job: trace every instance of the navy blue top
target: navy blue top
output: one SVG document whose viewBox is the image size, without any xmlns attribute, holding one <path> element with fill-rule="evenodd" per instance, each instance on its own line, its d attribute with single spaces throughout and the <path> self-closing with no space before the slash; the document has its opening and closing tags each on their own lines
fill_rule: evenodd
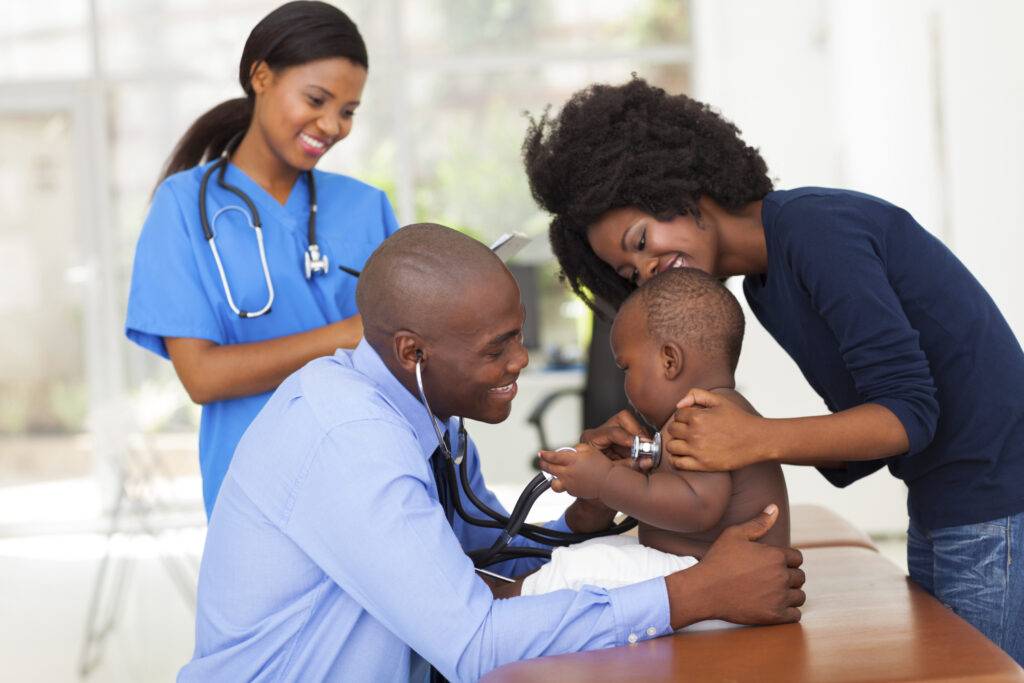
<svg viewBox="0 0 1024 683">
<path fill-rule="evenodd" d="M 909 486 L 908 510 L 915 522 L 928 529 L 982 522 L 1024 510 L 1024 351 L 988 293 L 953 253 L 903 210 L 878 198 L 850 191 L 816 188 L 770 192 L 763 201 L 762 213 L 768 257 L 767 274 L 745 277 L 744 293 L 757 318 L 799 366 L 807 380 L 833 413 L 871 401 L 889 408 L 904 425 L 910 444 L 908 453 L 883 460 L 847 463 L 847 469 L 821 470 L 831 483 L 843 487 L 885 465 Z"/>
</svg>

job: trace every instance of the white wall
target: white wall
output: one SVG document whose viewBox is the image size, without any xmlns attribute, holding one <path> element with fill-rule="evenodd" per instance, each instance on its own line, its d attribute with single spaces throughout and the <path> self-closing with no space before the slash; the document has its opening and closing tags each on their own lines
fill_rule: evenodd
<svg viewBox="0 0 1024 683">
<path fill-rule="evenodd" d="M 770 3 L 742 0 L 693 0 L 695 55 L 695 96 L 712 104 L 740 127 L 747 142 L 760 148 L 779 189 L 804 185 L 841 186 L 876 194 L 902 206 L 954 250 L 992 294 L 1019 337 L 1024 328 L 1024 300 L 1015 296 L 1012 260 L 1024 250 L 1024 208 L 1019 200 L 1024 186 L 1024 43 L 1017 34 L 1024 23 L 1024 3 L 989 1 L 776 0 Z M 738 378 L 742 390 L 763 414 L 779 417 L 823 413 L 825 408 L 787 357 L 748 312 L 748 334 Z M 789 467 L 787 474 L 793 502 L 824 502 L 870 531 L 895 531 L 906 527 L 905 488 L 886 473 L 879 473 L 845 491 L 836 491 L 811 471 Z"/>
</svg>

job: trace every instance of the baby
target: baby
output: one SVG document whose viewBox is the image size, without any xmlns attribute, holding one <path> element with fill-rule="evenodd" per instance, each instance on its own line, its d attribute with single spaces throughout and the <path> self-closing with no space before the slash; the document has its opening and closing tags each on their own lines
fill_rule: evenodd
<svg viewBox="0 0 1024 683">
<path fill-rule="evenodd" d="M 554 551 L 552 561 L 524 580 L 522 594 L 533 594 L 588 584 L 610 588 L 662 575 L 691 566 L 704 555 L 711 544 L 726 527 L 749 520 L 772 503 L 779 505 L 779 519 L 761 542 L 789 547 L 789 513 L 786 486 L 779 464 L 761 463 L 731 472 L 692 472 L 676 470 L 665 456 L 657 470 L 646 473 L 631 469 L 629 459 L 613 460 L 589 444 L 579 444 L 575 451 L 541 452 L 545 469 L 556 476 L 572 496 L 599 499 L 602 503 L 639 520 L 638 543 L 628 537 L 607 537 Z M 719 394 L 755 414 L 753 407 L 735 389 L 734 374 L 742 343 L 745 322 L 738 302 L 723 284 L 698 269 L 682 268 L 662 272 L 633 293 L 620 308 L 613 325 L 611 339 L 616 362 L 625 371 L 625 392 L 635 410 L 651 425 L 666 425 L 674 414 L 676 403 L 694 387 Z M 664 443 L 669 438 L 662 428 Z"/>
</svg>

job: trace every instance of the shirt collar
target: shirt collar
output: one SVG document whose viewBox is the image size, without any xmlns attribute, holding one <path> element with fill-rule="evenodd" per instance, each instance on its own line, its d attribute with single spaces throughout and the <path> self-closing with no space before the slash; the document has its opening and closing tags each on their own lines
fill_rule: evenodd
<svg viewBox="0 0 1024 683">
<path fill-rule="evenodd" d="M 411 426 L 424 456 L 429 459 L 438 446 L 437 436 L 431 424 L 432 418 L 418 397 L 405 388 L 391 372 L 371 345 L 363 338 L 351 354 L 353 368 L 374 382 L 385 397 Z M 446 422 L 441 422 L 440 427 L 443 434 L 451 429 L 451 425 L 458 418 L 451 418 Z"/>
</svg>

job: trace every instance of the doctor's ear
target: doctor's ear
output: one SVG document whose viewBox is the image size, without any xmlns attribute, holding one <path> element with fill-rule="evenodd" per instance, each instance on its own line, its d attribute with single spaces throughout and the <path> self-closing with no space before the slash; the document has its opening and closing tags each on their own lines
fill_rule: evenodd
<svg viewBox="0 0 1024 683">
<path fill-rule="evenodd" d="M 393 339 L 396 358 L 404 369 L 410 372 L 414 370 L 417 362 L 421 362 L 426 361 L 428 353 L 424 350 L 423 340 L 416 333 L 405 330 L 401 330 L 395 333 Z"/>
</svg>

